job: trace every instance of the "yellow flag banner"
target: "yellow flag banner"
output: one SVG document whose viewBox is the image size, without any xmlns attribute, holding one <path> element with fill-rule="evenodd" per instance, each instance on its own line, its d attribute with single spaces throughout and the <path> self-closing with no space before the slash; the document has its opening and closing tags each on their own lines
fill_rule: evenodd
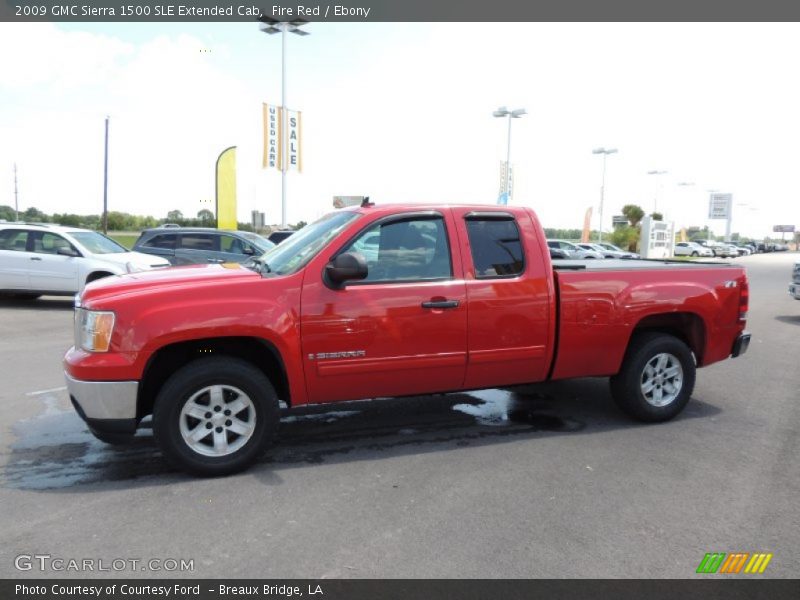
<svg viewBox="0 0 800 600">
<path fill-rule="evenodd" d="M 591 221 L 592 214 L 593 210 L 590 206 L 586 211 L 584 221 L 583 229 L 581 239 L 581 243 L 587 243 L 590 241 Z"/>
<path fill-rule="evenodd" d="M 226 229 L 237 230 L 236 174 L 236 146 L 225 149 L 219 156 L 216 165 L 216 205 L 217 225 L 218 229 Z"/>
</svg>

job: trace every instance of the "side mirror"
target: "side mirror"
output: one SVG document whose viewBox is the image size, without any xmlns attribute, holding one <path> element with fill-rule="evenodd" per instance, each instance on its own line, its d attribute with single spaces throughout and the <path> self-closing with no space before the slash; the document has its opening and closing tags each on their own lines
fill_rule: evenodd
<svg viewBox="0 0 800 600">
<path fill-rule="evenodd" d="M 336 288 L 341 288 L 345 282 L 365 279 L 368 274 L 368 267 L 365 259 L 362 254 L 355 252 L 346 252 L 338 256 L 325 267 L 325 275 L 329 282 Z"/>
<path fill-rule="evenodd" d="M 248 246 L 244 246 L 243 249 L 243 254 L 251 256 L 255 254 L 255 250 L 252 247 Z"/>
<path fill-rule="evenodd" d="M 75 257 L 79 256 L 78 252 L 73 249 L 74 248 L 62 246 L 57 249 L 57 254 L 59 255 L 71 257 Z"/>
</svg>

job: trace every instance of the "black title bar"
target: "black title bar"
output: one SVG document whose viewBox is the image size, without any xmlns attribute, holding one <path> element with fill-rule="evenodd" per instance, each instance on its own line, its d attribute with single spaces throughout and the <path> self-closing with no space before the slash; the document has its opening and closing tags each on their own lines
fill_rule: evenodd
<svg viewBox="0 0 800 600">
<path fill-rule="evenodd" d="M 0 22 L 40 21 L 61 22 L 151 22 L 252 21 L 259 17 L 267 17 L 285 21 L 295 20 L 339 22 L 567 22 L 647 22 L 656 21 L 705 22 L 800 21 L 800 3 L 787 0 L 478 0 L 312 0 L 305 1 L 219 0 L 180 0 L 176 1 L 128 0 L 87 0 L 72 2 L 65 0 L 0 0 Z"/>
</svg>

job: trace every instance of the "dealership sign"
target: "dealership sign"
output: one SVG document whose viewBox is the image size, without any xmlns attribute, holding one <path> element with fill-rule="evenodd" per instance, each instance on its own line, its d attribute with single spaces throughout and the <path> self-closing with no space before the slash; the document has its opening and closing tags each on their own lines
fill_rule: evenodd
<svg viewBox="0 0 800 600">
<path fill-rule="evenodd" d="M 795 231 L 795 226 L 793 225 L 776 225 L 774 226 L 773 227 L 773 232 L 792 233 L 796 232 Z"/>
<path fill-rule="evenodd" d="M 729 219 L 731 216 L 732 194 L 724 194 L 714 193 L 710 195 L 709 204 L 709 219 Z"/>
</svg>

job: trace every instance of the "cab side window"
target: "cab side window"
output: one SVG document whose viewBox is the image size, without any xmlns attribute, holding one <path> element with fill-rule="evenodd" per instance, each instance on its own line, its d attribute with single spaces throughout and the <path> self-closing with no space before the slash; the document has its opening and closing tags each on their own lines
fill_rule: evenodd
<svg viewBox="0 0 800 600">
<path fill-rule="evenodd" d="M 20 251 L 24 252 L 26 248 L 28 236 L 28 230 L 8 229 L 0 232 L 0 250 Z"/>
<path fill-rule="evenodd" d="M 364 256 L 368 266 L 368 276 L 364 282 L 383 282 L 445 279 L 453 277 L 449 244 L 443 218 L 426 216 L 391 221 L 375 225 L 364 232 L 346 248 L 343 252 L 358 252 Z"/>
<path fill-rule="evenodd" d="M 251 246 L 237 237 L 229 235 L 220 235 L 220 248 L 222 252 L 242 255 L 247 254 L 255 254 Z"/>
<path fill-rule="evenodd" d="M 194 233 L 192 234 L 183 234 L 181 237 L 181 248 L 189 250 L 220 251 L 219 239 L 219 235 L 200 233 Z"/>
<path fill-rule="evenodd" d="M 513 277 L 522 273 L 524 269 L 524 256 L 518 228 L 516 223 L 512 217 L 503 215 L 496 216 L 485 216 L 467 217 L 466 222 L 476 279 L 490 278 Z"/>
<path fill-rule="evenodd" d="M 30 232 L 33 239 L 33 252 L 48 254 L 57 254 L 60 249 L 65 248 L 70 249 L 76 252 L 74 248 L 66 239 L 59 235 L 49 232 Z"/>
<path fill-rule="evenodd" d="M 146 247 L 166 249 L 175 249 L 177 241 L 177 234 L 157 234 L 143 244 Z"/>
</svg>

